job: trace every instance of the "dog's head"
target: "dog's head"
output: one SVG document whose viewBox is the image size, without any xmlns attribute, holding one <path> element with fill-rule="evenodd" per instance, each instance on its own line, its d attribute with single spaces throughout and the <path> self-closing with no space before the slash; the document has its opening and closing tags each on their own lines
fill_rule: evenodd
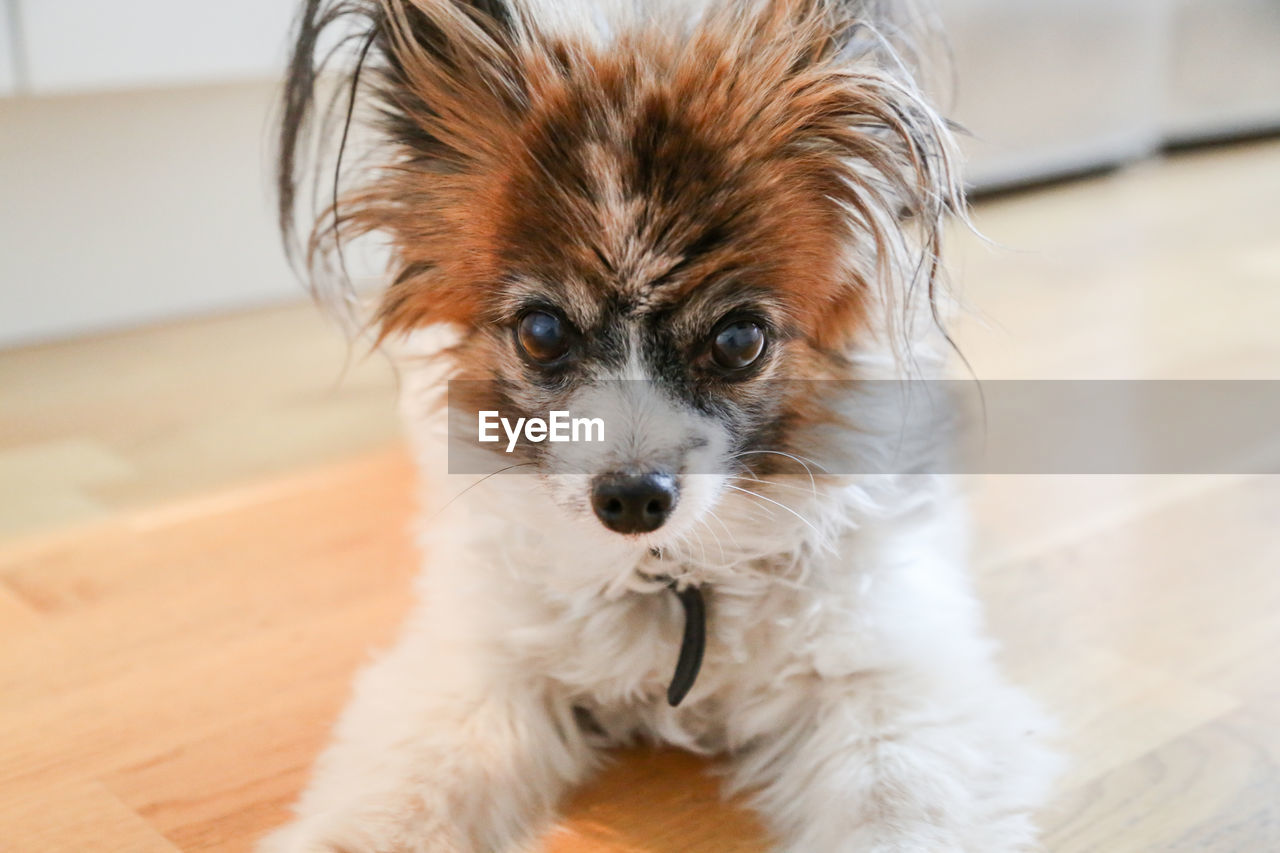
<svg viewBox="0 0 1280 853">
<path fill-rule="evenodd" d="M 306 253 L 316 275 L 346 240 L 376 231 L 392 245 L 393 269 L 375 318 L 382 336 L 444 323 L 459 333 L 449 353 L 456 378 L 476 381 L 472 408 L 497 412 L 512 422 L 558 411 L 601 416 L 605 440 L 586 445 L 521 440 L 512 459 L 538 472 L 555 502 L 596 530 L 608 529 L 648 548 L 689 531 L 744 473 L 762 477 L 805 457 L 804 429 L 829 416 L 813 380 L 849 377 L 852 352 L 872 337 L 890 338 L 912 290 L 932 291 L 941 219 L 958 201 L 948 133 L 869 20 L 859 17 L 870 4 L 819 0 L 720 0 L 665 18 L 621 17 L 578 27 L 543 20 L 531 0 L 311 0 L 304 14 L 285 104 L 280 186 L 285 231 L 292 233 L 301 134 L 316 96 L 319 44 L 345 21 L 351 68 L 337 96 L 336 137 L 371 109 L 379 144 L 375 160 L 320 218 Z"/>
</svg>

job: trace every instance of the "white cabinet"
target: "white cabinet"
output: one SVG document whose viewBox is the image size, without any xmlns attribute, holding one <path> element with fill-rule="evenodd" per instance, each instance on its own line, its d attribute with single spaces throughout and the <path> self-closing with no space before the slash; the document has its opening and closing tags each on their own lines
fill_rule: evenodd
<svg viewBox="0 0 1280 853">
<path fill-rule="evenodd" d="M 953 116 L 973 134 L 963 141 L 969 161 L 968 179 L 977 187 L 992 188 L 1090 169 L 1140 157 L 1160 145 L 1164 86 L 1168 0 L 942 0 L 945 31 L 953 48 L 956 88 Z"/>
<path fill-rule="evenodd" d="M 1167 136 L 1180 143 L 1280 128 L 1280 3 L 1275 0 L 1177 0 L 1173 21 L 1166 122 Z"/>
<path fill-rule="evenodd" d="M 290 24 L 302 0 L 53 0 L 6 0 L 16 4 L 23 49 L 26 89 L 33 95 L 237 80 L 278 76 L 285 60 Z"/>
</svg>

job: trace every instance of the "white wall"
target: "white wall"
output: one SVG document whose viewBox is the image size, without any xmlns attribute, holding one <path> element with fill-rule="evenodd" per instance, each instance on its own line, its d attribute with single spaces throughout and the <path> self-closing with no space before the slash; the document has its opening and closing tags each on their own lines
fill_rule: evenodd
<svg viewBox="0 0 1280 853">
<path fill-rule="evenodd" d="M 12 9 L 9 0 L 0 0 L 0 97 L 15 92 L 18 61 L 16 53 L 17 41 L 12 19 Z"/>
<path fill-rule="evenodd" d="M 290 24 L 302 0 L 7 0 L 13 7 L 22 44 L 25 91 L 35 94 L 78 92 L 155 85 L 175 85 L 275 77 L 284 64 Z"/>
<path fill-rule="evenodd" d="M 49 98 L 0 98 L 0 346 L 302 296 L 302 290 L 288 270 L 279 247 L 268 186 L 269 120 L 278 84 L 263 82 L 189 88 Z"/>
</svg>

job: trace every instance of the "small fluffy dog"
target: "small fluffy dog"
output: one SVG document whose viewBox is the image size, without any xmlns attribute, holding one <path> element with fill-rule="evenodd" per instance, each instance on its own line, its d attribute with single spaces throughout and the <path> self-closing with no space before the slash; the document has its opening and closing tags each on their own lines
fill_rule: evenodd
<svg viewBox="0 0 1280 853">
<path fill-rule="evenodd" d="M 449 496 L 446 379 L 477 383 L 463 410 L 525 417 L 594 407 L 611 413 L 608 436 L 579 453 L 535 440 L 484 448 L 513 470 L 482 482 L 428 518 L 419 605 L 396 644 L 365 670 L 290 824 L 263 842 L 270 853 L 507 853 L 537 849 L 564 791 L 588 779 L 609 746 L 642 738 L 723 758 L 729 789 L 747 792 L 783 851 L 1008 853 L 1035 847 L 1034 815 L 1055 765 L 1040 743 L 1040 713 L 999 675 L 965 571 L 965 524 L 959 502 L 931 462 L 945 442 L 936 418 L 892 418 L 859 396 L 860 382 L 937 376 L 947 350 L 938 319 L 937 258 L 944 218 L 963 209 L 950 132 L 914 82 L 913 13 L 896 3 L 843 0 L 716 0 L 610 3 L 560 0 L 309 0 L 303 12 L 285 100 L 280 186 L 283 224 L 290 235 L 313 141 L 340 140 L 331 202 L 304 249 L 315 281 L 338 267 L 343 242 L 376 233 L 390 246 L 392 273 L 378 303 L 375 326 L 403 367 L 404 407 L 430 503 Z M 831 459 L 895 458 L 890 473 L 832 469 Z M 342 149 L 365 128 L 364 168 L 342 171 Z M 314 106 L 333 82 L 329 111 Z"/>
</svg>

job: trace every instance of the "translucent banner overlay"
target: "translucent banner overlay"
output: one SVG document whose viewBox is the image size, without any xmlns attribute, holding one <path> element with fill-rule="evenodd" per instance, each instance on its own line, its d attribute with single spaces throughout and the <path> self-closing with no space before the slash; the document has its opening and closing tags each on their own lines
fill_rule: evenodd
<svg viewBox="0 0 1280 853">
<path fill-rule="evenodd" d="M 673 473 L 757 473 L 816 475 L 950 474 L 1038 474 L 1083 475 L 1280 473 L 1280 380 L 1063 380 L 812 381 L 690 389 L 646 381 L 609 381 L 581 387 L 539 388 L 454 380 L 448 386 L 448 462 L 450 474 L 595 474 L 610 470 L 662 468 Z"/>
</svg>

